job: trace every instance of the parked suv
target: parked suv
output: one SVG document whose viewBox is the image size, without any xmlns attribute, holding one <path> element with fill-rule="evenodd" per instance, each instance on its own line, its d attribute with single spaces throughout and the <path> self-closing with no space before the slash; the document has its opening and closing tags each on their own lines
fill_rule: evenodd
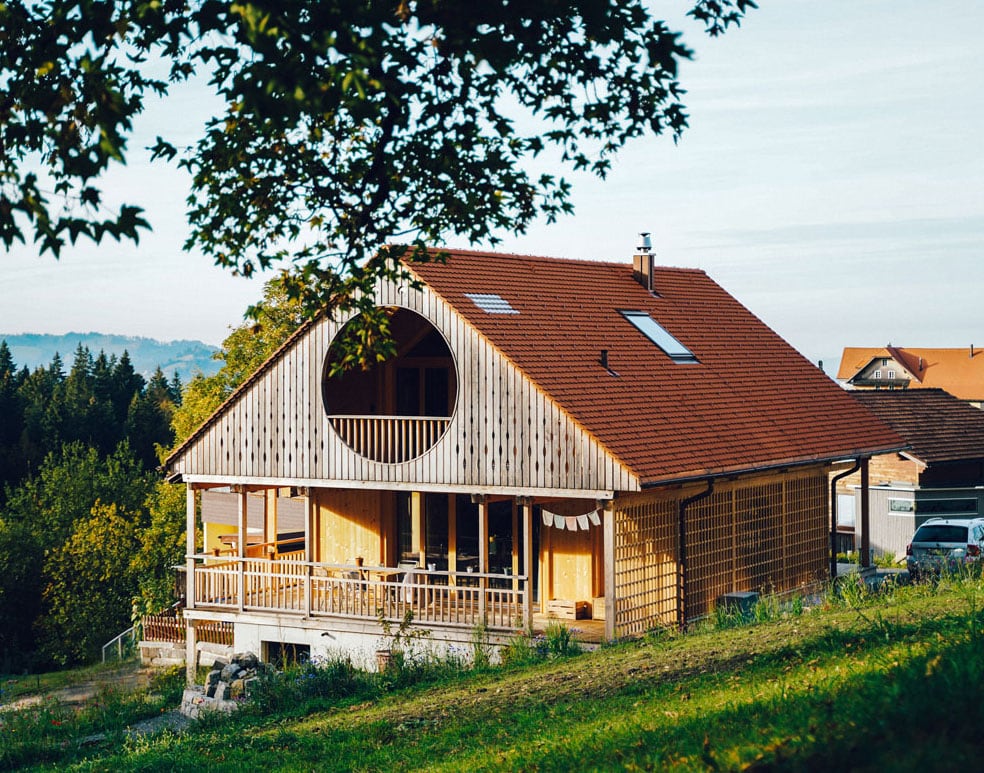
<svg viewBox="0 0 984 773">
<path fill-rule="evenodd" d="M 984 518 L 964 519 L 931 518 L 919 526 L 906 550 L 906 563 L 911 578 L 916 579 L 927 573 L 937 574 L 943 571 L 955 571 L 964 565 L 982 560 L 984 556 Z"/>
</svg>

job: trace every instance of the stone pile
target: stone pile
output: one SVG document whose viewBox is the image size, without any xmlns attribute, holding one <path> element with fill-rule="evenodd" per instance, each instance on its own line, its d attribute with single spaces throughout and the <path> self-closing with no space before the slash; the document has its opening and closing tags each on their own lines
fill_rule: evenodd
<svg viewBox="0 0 984 773">
<path fill-rule="evenodd" d="M 260 662 L 255 654 L 248 652 L 234 654 L 229 662 L 220 658 L 216 660 L 203 686 L 195 686 L 185 690 L 180 711 L 187 716 L 197 719 L 202 712 L 215 711 L 229 713 L 237 709 L 241 700 L 248 695 L 251 683 L 255 682 L 262 671 L 269 666 Z"/>
</svg>

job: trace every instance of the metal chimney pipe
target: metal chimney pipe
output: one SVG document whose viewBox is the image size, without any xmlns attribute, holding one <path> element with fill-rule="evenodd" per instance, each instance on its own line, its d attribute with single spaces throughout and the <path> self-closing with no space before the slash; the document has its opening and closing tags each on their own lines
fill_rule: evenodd
<svg viewBox="0 0 984 773">
<path fill-rule="evenodd" d="M 634 278 L 648 290 L 655 293 L 653 276 L 654 270 L 654 256 L 652 253 L 652 244 L 649 232 L 640 232 L 640 243 L 633 258 L 633 272 Z"/>
</svg>

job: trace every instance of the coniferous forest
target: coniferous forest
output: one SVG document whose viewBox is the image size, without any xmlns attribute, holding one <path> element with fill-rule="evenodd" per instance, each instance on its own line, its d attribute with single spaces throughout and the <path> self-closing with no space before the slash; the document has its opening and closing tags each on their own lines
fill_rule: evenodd
<svg viewBox="0 0 984 773">
<path fill-rule="evenodd" d="M 304 318 L 300 307 L 275 280 L 266 285 L 254 322 L 233 328 L 216 357 L 222 365 L 213 375 L 195 374 L 186 385 L 175 375 L 169 379 L 159 368 L 147 379 L 136 373 L 126 352 L 118 358 L 78 347 L 68 368 L 58 355 L 46 367 L 18 368 L 6 343 L 0 340 L 0 673 L 53 668 L 92 661 L 99 656 L 101 646 L 129 627 L 137 616 L 159 612 L 177 600 L 175 567 L 185 561 L 185 486 L 165 483 L 157 470 L 160 460 L 202 423 L 242 381 L 294 331 Z"/>
<path fill-rule="evenodd" d="M 0 621 L 0 672 L 67 664 L 90 659 L 98 646 L 130 625 L 135 598 L 149 593 L 148 604 L 157 607 L 173 583 L 157 562 L 167 562 L 168 542 L 152 543 L 161 536 L 159 523 L 175 494 L 157 485 L 158 448 L 169 448 L 174 438 L 170 419 L 182 396 L 182 384 L 176 375 L 169 380 L 159 368 L 148 380 L 135 372 L 126 351 L 119 358 L 79 346 L 68 368 L 57 354 L 47 367 L 18 368 L 5 341 L 0 343 Z"/>
</svg>

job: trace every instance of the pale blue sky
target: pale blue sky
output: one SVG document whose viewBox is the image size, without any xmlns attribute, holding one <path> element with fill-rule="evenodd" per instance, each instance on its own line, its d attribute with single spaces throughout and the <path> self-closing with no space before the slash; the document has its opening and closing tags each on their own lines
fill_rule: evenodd
<svg viewBox="0 0 984 773">
<path fill-rule="evenodd" d="M 666 138 L 642 140 L 627 148 L 607 181 L 574 176 L 576 214 L 551 226 L 539 225 L 522 238 L 507 238 L 500 250 L 588 259 L 630 259 L 638 231 L 650 230 L 660 264 L 701 267 L 811 360 L 823 359 L 829 373 L 845 345 L 961 346 L 984 343 L 984 141 L 984 49 L 978 35 L 984 24 L 984 1 L 969 0 L 763 0 L 741 28 L 714 42 L 693 31 L 687 37 L 698 58 L 683 70 L 692 127 L 676 147 Z M 185 184 L 179 172 L 147 164 L 135 153 L 128 169 L 113 176 L 113 196 L 143 202 L 156 230 L 137 246 L 114 244 L 78 248 L 57 261 L 25 247 L 0 257 L 0 333 L 96 331 L 167 339 L 194 338 L 217 344 L 261 292 L 261 282 L 233 278 L 201 256 L 183 254 Z M 147 135 L 184 130 L 189 140 L 204 109 L 190 89 L 180 101 L 150 110 L 141 124 Z"/>
</svg>

